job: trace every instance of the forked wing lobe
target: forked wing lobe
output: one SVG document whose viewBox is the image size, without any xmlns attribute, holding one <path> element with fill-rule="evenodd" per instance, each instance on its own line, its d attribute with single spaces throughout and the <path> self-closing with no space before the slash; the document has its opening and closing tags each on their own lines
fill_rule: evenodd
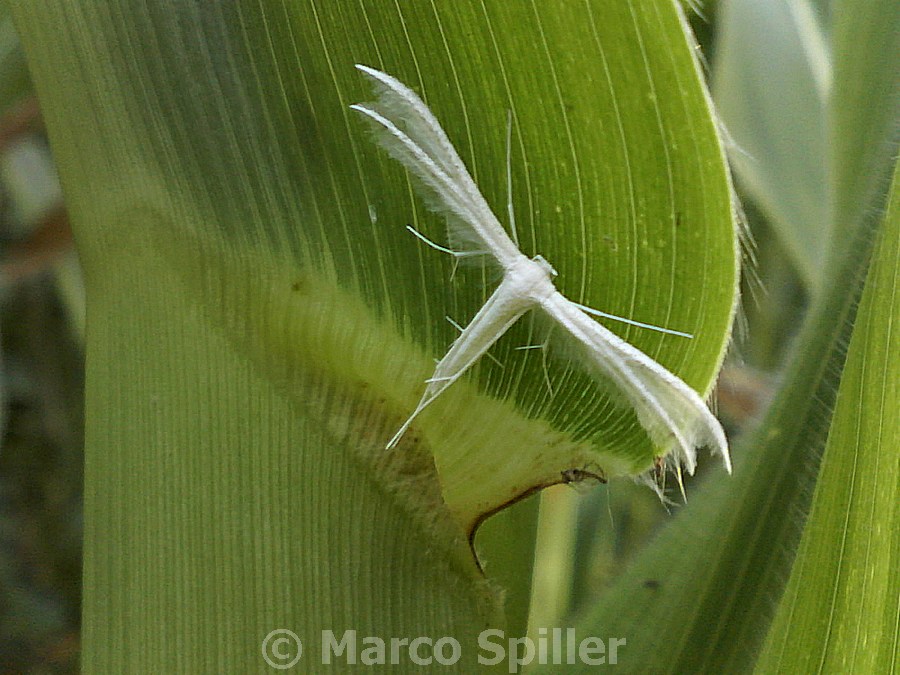
<svg viewBox="0 0 900 675">
<path fill-rule="evenodd" d="M 397 79 L 380 71 L 361 65 L 356 66 L 371 82 L 378 98 L 375 103 L 356 104 L 349 106 L 370 120 L 378 143 L 394 158 L 399 161 L 418 179 L 416 185 L 430 209 L 447 217 L 451 244 L 461 252 L 488 254 L 505 270 L 521 253 L 494 215 L 438 121 L 418 95 Z"/>
</svg>

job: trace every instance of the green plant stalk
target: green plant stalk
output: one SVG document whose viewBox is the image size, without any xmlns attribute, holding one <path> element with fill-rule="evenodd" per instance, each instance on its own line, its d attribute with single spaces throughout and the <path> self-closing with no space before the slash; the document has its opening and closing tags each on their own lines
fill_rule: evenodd
<svg viewBox="0 0 900 675">
<path fill-rule="evenodd" d="M 304 640 L 309 658 L 317 659 L 321 630 L 354 628 L 362 636 L 452 635 L 470 645 L 480 629 L 495 621 L 495 595 L 473 575 L 464 540 L 465 563 L 455 553 L 452 531 L 439 549 L 404 501 L 393 498 L 359 458 L 360 450 L 384 444 L 358 425 L 379 414 L 369 398 L 306 367 L 283 371 L 283 379 L 271 378 L 226 331 L 216 310 L 240 316 L 247 325 L 265 324 L 264 340 L 277 343 L 284 333 L 270 313 L 304 296 L 291 269 L 220 239 L 192 235 L 215 221 L 182 182 L 192 160 L 191 148 L 164 148 L 165 137 L 149 133 L 136 121 L 129 101 L 148 80 L 126 76 L 129 62 L 126 36 L 106 5 L 45 2 L 13 5 L 60 170 L 85 274 L 88 298 L 83 665 L 84 672 L 251 672 L 264 667 L 259 648 L 268 631 L 289 627 Z M 200 291 L 219 290 L 226 271 L 242 281 L 209 305 Z M 433 463 L 413 467 L 434 487 Z M 471 649 L 459 664 L 461 671 L 473 668 Z M 188 123 L 173 113 L 170 124 Z M 297 388 L 286 393 L 285 379 Z"/>
</svg>

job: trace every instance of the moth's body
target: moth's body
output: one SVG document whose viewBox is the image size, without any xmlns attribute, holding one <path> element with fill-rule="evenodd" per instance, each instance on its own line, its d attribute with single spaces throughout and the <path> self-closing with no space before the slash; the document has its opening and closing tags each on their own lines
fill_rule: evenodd
<svg viewBox="0 0 900 675">
<path fill-rule="evenodd" d="M 695 391 L 660 364 L 598 323 L 589 313 L 681 335 L 685 334 L 607 315 L 569 300 L 554 285 L 555 270 L 541 255 L 528 258 L 506 232 L 484 199 L 436 118 L 414 92 L 393 77 L 366 66 L 357 66 L 373 83 L 379 96 L 379 103 L 350 106 L 373 122 L 379 143 L 420 181 L 417 186 L 431 209 L 447 216 L 452 250 L 431 243 L 435 248 L 459 257 L 479 255 L 501 267 L 503 280 L 440 360 L 417 407 L 386 446 L 393 448 L 419 413 L 466 372 L 526 311 L 543 311 L 582 350 L 582 362 L 590 372 L 612 382 L 634 408 L 637 418 L 652 440 L 659 445 L 673 444 L 689 472 L 694 470 L 696 445 L 707 445 L 720 454 L 730 472 L 727 441 L 718 422 Z"/>
<path fill-rule="evenodd" d="M 404 433 L 415 416 L 465 373 L 522 315 L 531 310 L 550 302 L 554 296 L 563 297 L 556 289 L 551 278 L 557 273 L 541 255 L 531 259 L 523 254 L 519 254 L 509 265 L 500 284 L 476 314 L 437 365 L 433 375 L 428 381 L 425 391 L 416 411 L 398 431 L 388 445 L 393 446 Z"/>
<path fill-rule="evenodd" d="M 551 269 L 542 258 L 531 260 L 524 256 L 513 264 L 514 273 L 505 275 L 499 286 L 479 310 L 466 328 L 455 341 L 436 369 L 433 380 L 455 380 L 493 345 L 523 314 L 548 300 L 554 294 L 558 293 L 550 277 Z"/>
</svg>

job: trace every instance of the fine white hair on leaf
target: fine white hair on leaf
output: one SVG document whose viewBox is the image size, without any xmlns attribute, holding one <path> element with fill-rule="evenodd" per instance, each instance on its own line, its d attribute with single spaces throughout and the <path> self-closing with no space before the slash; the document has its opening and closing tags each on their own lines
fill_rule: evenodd
<svg viewBox="0 0 900 675">
<path fill-rule="evenodd" d="M 593 319 L 592 314 L 687 338 L 689 334 L 602 313 L 569 300 L 556 289 L 553 280 L 557 272 L 540 254 L 531 259 L 522 253 L 496 218 L 434 115 L 413 91 L 394 77 L 366 66 L 355 66 L 372 82 L 378 99 L 376 103 L 350 106 L 371 121 L 377 142 L 410 171 L 429 208 L 448 217 L 451 250 L 413 233 L 434 248 L 457 257 L 481 254 L 502 268 L 502 281 L 436 365 L 417 407 L 387 444 L 388 449 L 394 447 L 418 415 L 479 360 L 502 335 L 526 313 L 533 310 L 549 318 L 554 327 L 576 346 L 578 364 L 602 384 L 609 384 L 632 407 L 641 426 L 656 445 L 673 448 L 675 456 L 690 474 L 696 467 L 696 448 L 705 446 L 721 456 L 729 473 L 731 465 L 726 437 L 721 426 L 699 395 L 676 375 Z"/>
</svg>

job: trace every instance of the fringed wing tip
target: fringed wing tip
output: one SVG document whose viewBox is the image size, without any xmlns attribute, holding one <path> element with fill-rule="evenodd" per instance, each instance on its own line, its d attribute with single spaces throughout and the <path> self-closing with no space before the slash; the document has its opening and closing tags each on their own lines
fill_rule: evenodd
<svg viewBox="0 0 900 675">
<path fill-rule="evenodd" d="M 696 421 L 696 425 L 690 436 L 690 442 L 695 449 L 705 447 L 709 449 L 711 455 L 719 455 L 727 472 L 732 474 L 732 467 L 727 438 L 719 422 L 707 409 L 704 415 Z M 693 474 L 693 467 L 687 467 L 690 474 Z"/>
<path fill-rule="evenodd" d="M 704 426 L 696 444 L 708 447 L 713 455 L 717 454 L 721 456 L 726 471 L 730 474 L 732 473 L 732 466 L 727 439 L 719 421 L 713 416 L 711 412 L 708 412 L 708 419 L 699 421 Z"/>
<path fill-rule="evenodd" d="M 410 90 L 408 87 L 392 76 L 377 69 L 361 64 L 355 64 L 355 68 L 371 80 L 386 88 L 402 93 Z"/>
<path fill-rule="evenodd" d="M 732 474 L 732 465 L 727 441 L 724 431 L 716 418 L 708 410 L 699 417 L 688 431 L 677 435 L 676 440 L 666 460 L 664 470 L 677 476 L 682 470 L 690 475 L 694 475 L 697 463 L 697 449 L 707 447 L 712 455 L 720 455 L 727 473 Z M 667 505 L 673 503 L 664 496 L 659 480 L 660 467 L 653 467 L 639 476 L 640 481 L 650 486 Z"/>
<path fill-rule="evenodd" d="M 718 448 L 714 451 L 721 455 L 724 466 L 728 474 L 732 474 L 732 464 L 728 447 L 727 444 L 723 446 Z"/>
</svg>

